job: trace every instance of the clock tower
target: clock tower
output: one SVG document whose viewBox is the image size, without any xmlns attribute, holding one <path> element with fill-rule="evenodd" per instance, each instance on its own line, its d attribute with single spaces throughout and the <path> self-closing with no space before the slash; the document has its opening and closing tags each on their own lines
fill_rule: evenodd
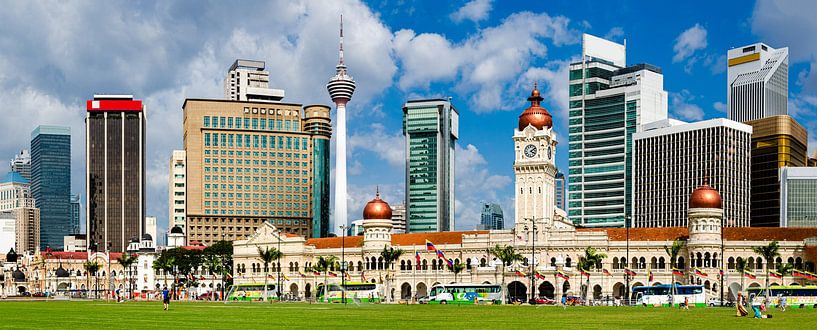
<svg viewBox="0 0 817 330">
<path fill-rule="evenodd" d="M 555 214 L 555 177 L 556 173 L 555 158 L 557 141 L 553 127 L 551 114 L 544 108 L 539 105 L 543 99 L 540 94 L 535 84 L 529 100 L 531 104 L 519 117 L 518 128 L 514 130 L 513 136 L 515 152 L 514 168 L 515 176 L 515 224 L 521 224 L 527 219 L 535 219 L 535 222 L 553 222 Z"/>
</svg>

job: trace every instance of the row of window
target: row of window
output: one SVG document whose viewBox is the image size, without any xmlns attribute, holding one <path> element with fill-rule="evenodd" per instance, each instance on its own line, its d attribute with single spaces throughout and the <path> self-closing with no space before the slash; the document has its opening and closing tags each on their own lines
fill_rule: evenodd
<svg viewBox="0 0 817 330">
<path fill-rule="evenodd" d="M 256 130 L 281 131 L 300 131 L 300 123 L 297 119 L 293 120 L 255 118 L 229 117 L 217 116 L 203 116 L 203 127 L 206 128 L 249 129 Z"/>
<path fill-rule="evenodd" d="M 288 150 L 308 150 L 308 144 L 309 138 L 294 137 L 274 136 L 250 134 L 212 133 L 204 133 L 204 146 L 224 147 L 253 148 Z"/>
<path fill-rule="evenodd" d="M 230 215 L 263 216 L 286 216 L 305 217 L 309 217 L 309 212 L 305 211 L 278 211 L 256 210 L 247 210 L 243 209 L 239 210 L 213 209 L 209 209 L 205 208 L 205 215 Z"/>
</svg>

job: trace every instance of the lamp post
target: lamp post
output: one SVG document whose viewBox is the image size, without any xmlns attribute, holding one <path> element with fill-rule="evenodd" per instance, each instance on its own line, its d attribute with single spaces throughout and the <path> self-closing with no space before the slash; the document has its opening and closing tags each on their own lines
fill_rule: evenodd
<svg viewBox="0 0 817 330">
<path fill-rule="evenodd" d="M 723 307 L 724 305 L 724 280 L 725 274 L 724 265 L 724 253 L 725 249 L 724 234 L 724 229 L 726 221 L 725 215 L 722 220 L 720 231 L 721 245 L 721 253 L 720 258 L 721 256 L 719 272 L 720 286 L 720 306 Z M 721 270 L 724 270 L 722 273 Z"/>
<path fill-rule="evenodd" d="M 276 293 L 279 303 L 281 300 L 281 268 L 280 257 L 276 261 L 277 277 Z M 282 239 L 281 238 L 282 231 L 281 229 L 277 229 L 278 245 L 278 251 L 281 257 L 283 255 L 281 251 L 281 243 Z"/>
<path fill-rule="evenodd" d="M 222 269 L 221 290 L 221 296 L 222 300 L 226 301 L 225 296 L 224 298 L 225 282 L 225 275 L 227 271 L 227 268 L 224 262 L 224 260 L 220 260 L 222 265 Z M 221 232 L 222 242 L 226 241 L 225 240 L 225 233 Z"/>
<path fill-rule="evenodd" d="M 344 305 L 346 304 L 345 289 L 345 278 L 347 266 L 345 260 L 345 243 L 346 229 L 349 227 L 344 224 L 339 226 L 342 236 L 342 246 L 341 244 L 342 252 L 341 270 L 342 280 L 341 290 L 342 294 L 342 301 Z"/>
<path fill-rule="evenodd" d="M 626 248 L 625 267 L 629 270 L 629 240 L 630 242 L 629 233 L 631 216 L 627 215 L 629 216 L 625 216 L 625 220 L 626 242 Z M 625 295 L 625 304 L 630 305 L 630 275 L 625 270 L 625 278 L 626 284 Z"/>
<path fill-rule="evenodd" d="M 113 285 L 113 278 L 111 275 L 111 257 L 110 250 L 112 246 L 112 242 L 111 241 L 107 241 L 107 267 L 108 281 L 109 285 L 107 291 L 106 289 L 105 298 L 107 303 L 111 289 Z"/>
<path fill-rule="evenodd" d="M 523 226 L 525 233 L 530 233 L 532 238 L 531 262 L 530 286 L 531 284 L 531 297 L 529 303 L 533 302 L 535 298 L 536 286 L 535 287 L 536 275 L 535 277 L 536 268 L 535 249 L 536 233 L 538 229 L 536 222 L 538 220 L 543 220 L 546 218 L 524 218 L 525 222 L 530 222 L 530 228 L 527 223 Z"/>
</svg>

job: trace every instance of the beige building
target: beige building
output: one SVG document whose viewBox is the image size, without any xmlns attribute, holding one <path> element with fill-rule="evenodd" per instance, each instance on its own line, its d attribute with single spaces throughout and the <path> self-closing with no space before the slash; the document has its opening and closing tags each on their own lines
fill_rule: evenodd
<svg viewBox="0 0 817 330">
<path fill-rule="evenodd" d="M 0 185 L 0 212 L 11 212 L 11 218 L 14 218 L 14 240 L 13 245 L 16 251 L 23 253 L 27 251 L 33 252 L 39 250 L 40 246 L 40 210 L 35 207 L 35 201 L 31 193 L 29 181 L 16 172 L 9 172 Z"/>
<path fill-rule="evenodd" d="M 40 245 L 40 210 L 37 208 L 23 207 L 25 208 L 17 208 L 12 211 L 15 216 L 16 226 L 15 230 L 16 246 L 15 250 L 20 252 L 31 251 L 39 251 Z"/>
<path fill-rule="evenodd" d="M 186 189 L 187 185 L 186 176 L 186 154 L 184 150 L 173 150 L 169 164 L 168 197 L 169 218 L 168 233 L 174 227 L 179 227 L 184 233 L 186 230 Z M 157 236 L 153 238 L 158 240 Z"/>
<path fill-rule="evenodd" d="M 310 122 L 328 117 L 329 108 L 322 106 L 307 107 L 306 116 L 301 116 L 301 104 L 252 102 L 206 99 L 187 99 L 183 105 L 184 127 L 184 149 L 186 153 L 186 237 L 188 242 L 198 241 L 208 245 L 216 241 L 242 239 L 251 234 L 263 223 L 268 221 L 287 232 L 309 237 L 312 233 L 313 207 L 313 141 L 322 133 L 303 129 Z"/>
</svg>

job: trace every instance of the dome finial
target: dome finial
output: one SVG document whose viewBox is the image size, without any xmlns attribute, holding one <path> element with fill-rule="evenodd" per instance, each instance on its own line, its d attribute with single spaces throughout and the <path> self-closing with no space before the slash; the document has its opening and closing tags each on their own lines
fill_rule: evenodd
<svg viewBox="0 0 817 330">
<path fill-rule="evenodd" d="M 380 199 L 379 185 L 376 185 L 376 199 Z"/>
</svg>

